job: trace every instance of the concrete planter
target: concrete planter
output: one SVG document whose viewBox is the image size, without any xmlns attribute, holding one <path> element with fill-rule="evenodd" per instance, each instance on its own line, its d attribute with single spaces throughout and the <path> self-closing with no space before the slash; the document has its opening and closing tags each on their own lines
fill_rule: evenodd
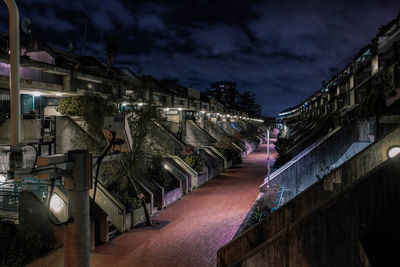
<svg viewBox="0 0 400 267">
<path fill-rule="evenodd" d="M 133 218 L 132 213 L 127 213 L 125 217 L 125 230 L 128 230 L 133 227 L 132 220 Z"/>
<path fill-rule="evenodd" d="M 228 160 L 227 163 L 227 168 L 233 167 L 232 166 L 232 160 Z"/>
<path fill-rule="evenodd" d="M 164 199 L 165 207 L 169 205 L 182 197 L 182 189 L 179 187 L 167 192 L 165 192 L 164 197 Z"/>
<path fill-rule="evenodd" d="M 140 207 L 140 208 L 132 210 L 130 214 L 131 214 L 131 223 L 132 227 L 133 227 L 141 223 L 147 222 L 146 221 L 146 217 L 144 211 L 142 207 Z M 148 203 L 147 202 L 146 207 L 150 213 L 150 204 Z"/>
<path fill-rule="evenodd" d="M 208 180 L 208 170 L 204 171 L 203 172 L 198 174 L 198 177 L 197 181 L 198 185 L 199 186 L 207 182 Z M 206 170 L 206 167 L 205 168 Z"/>
</svg>

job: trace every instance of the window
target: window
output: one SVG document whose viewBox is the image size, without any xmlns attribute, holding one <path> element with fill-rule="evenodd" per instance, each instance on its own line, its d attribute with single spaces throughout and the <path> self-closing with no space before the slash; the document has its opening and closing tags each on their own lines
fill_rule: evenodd
<svg viewBox="0 0 400 267">
<path fill-rule="evenodd" d="M 184 100 L 178 99 L 174 99 L 174 105 L 182 105 L 183 107 L 184 103 Z"/>
<path fill-rule="evenodd" d="M 162 95 L 157 95 L 157 96 L 156 100 L 161 103 L 166 103 L 166 96 Z"/>
</svg>

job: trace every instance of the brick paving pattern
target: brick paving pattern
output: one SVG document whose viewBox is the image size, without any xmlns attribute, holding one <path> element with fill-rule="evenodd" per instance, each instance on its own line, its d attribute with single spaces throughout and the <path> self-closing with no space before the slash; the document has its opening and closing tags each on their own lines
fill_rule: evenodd
<svg viewBox="0 0 400 267">
<path fill-rule="evenodd" d="M 195 190 L 157 214 L 155 219 L 169 222 L 169 224 L 160 230 L 133 229 L 117 237 L 108 243 L 96 248 L 91 257 L 91 266 L 100 267 L 114 266 L 112 267 L 127 266 L 143 267 L 152 266 L 197 266 L 201 267 L 216 266 L 216 254 L 218 249 L 232 239 L 241 223 L 257 197 L 260 186 L 266 174 L 266 145 L 262 145 L 244 160 L 242 164 L 228 170 Z"/>
</svg>

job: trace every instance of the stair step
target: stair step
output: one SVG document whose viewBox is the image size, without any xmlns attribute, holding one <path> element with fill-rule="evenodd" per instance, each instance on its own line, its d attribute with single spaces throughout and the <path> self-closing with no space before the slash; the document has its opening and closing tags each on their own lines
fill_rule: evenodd
<svg viewBox="0 0 400 267">
<path fill-rule="evenodd" d="M 111 240 L 116 237 L 119 233 L 118 229 L 114 226 L 110 220 L 109 216 L 107 219 L 108 231 L 109 240 Z"/>
</svg>

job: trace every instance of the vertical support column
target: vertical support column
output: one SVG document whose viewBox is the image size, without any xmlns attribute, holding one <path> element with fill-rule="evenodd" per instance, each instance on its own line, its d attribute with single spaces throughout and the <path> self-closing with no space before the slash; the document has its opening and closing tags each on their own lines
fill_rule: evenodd
<svg viewBox="0 0 400 267">
<path fill-rule="evenodd" d="M 67 156 L 68 168 L 72 173 L 74 181 L 71 185 L 68 185 L 74 189 L 69 194 L 69 205 L 68 209 L 72 222 L 67 224 L 64 233 L 64 266 L 69 267 L 90 267 L 90 225 L 89 202 L 89 189 L 91 186 L 91 156 L 87 150 L 72 150 L 74 151 L 69 151 Z"/>
</svg>

